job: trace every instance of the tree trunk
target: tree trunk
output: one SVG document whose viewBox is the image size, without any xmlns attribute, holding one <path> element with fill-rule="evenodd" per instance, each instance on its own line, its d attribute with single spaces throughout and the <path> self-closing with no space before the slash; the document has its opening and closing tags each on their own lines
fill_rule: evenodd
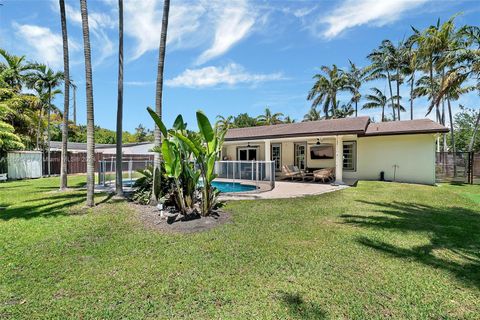
<svg viewBox="0 0 480 320">
<path fill-rule="evenodd" d="M 47 121 L 47 176 L 50 177 L 51 173 L 51 163 L 50 144 L 51 138 L 50 129 L 50 125 L 51 119 L 50 121 L 51 115 L 51 86 L 49 83 L 48 92 L 48 102 Z"/>
<path fill-rule="evenodd" d="M 90 207 L 94 206 L 94 196 L 95 178 L 94 174 L 95 156 L 94 125 L 94 112 L 93 89 L 92 77 L 91 54 L 89 33 L 88 16 L 87 5 L 86 0 L 80 0 L 83 39 L 84 45 L 85 67 L 86 95 L 87 123 L 87 198 L 86 205 Z"/>
<path fill-rule="evenodd" d="M 123 0 L 118 0 L 119 12 L 119 49 L 118 82 L 117 114 L 116 133 L 116 194 L 119 196 L 123 196 L 123 182 L 122 176 L 123 172 L 122 151 L 122 135 L 123 105 Z"/>
<path fill-rule="evenodd" d="M 474 148 L 476 135 L 477 134 L 480 122 L 480 110 L 479 110 L 476 122 L 474 129 L 469 146 L 469 152 L 472 152 Z"/>
<path fill-rule="evenodd" d="M 155 111 L 161 119 L 162 117 L 162 106 L 163 84 L 163 79 L 165 56 L 167 34 L 169 13 L 170 0 L 164 0 L 163 14 L 159 48 L 159 54 L 157 70 L 156 91 L 155 107 Z M 159 128 L 155 124 L 154 137 L 154 146 L 160 146 L 162 137 Z M 158 172 L 160 172 L 160 155 L 157 153 L 155 153 L 154 164 L 154 168 L 159 169 Z M 161 180 L 154 176 L 153 183 L 154 181 L 154 190 L 157 186 L 155 184 Z M 152 193 L 152 202 L 156 203 L 158 199 L 155 198 L 155 193 Z M 155 176 L 158 170 L 154 170 Z"/>
<path fill-rule="evenodd" d="M 414 85 L 415 73 L 413 72 L 411 77 L 410 98 L 410 106 L 411 120 L 413 120 L 413 108 L 414 94 L 413 96 L 414 89 Z"/>
<path fill-rule="evenodd" d="M 62 190 L 68 187 L 67 179 L 68 173 L 68 126 L 69 104 L 69 91 L 70 87 L 69 64 L 68 38 L 67 29 L 65 9 L 65 5 L 64 0 L 59 0 L 61 19 L 62 36 L 63 44 L 64 72 L 64 111 L 63 116 L 62 139 L 61 164 L 60 181 L 60 189 Z"/>
<path fill-rule="evenodd" d="M 455 142 L 454 129 L 452 112 L 451 107 L 450 99 L 447 99 L 448 108 L 450 127 L 451 138 L 453 157 L 453 163 L 454 177 L 458 176 L 457 175 L 456 158 L 456 149 Z"/>
<path fill-rule="evenodd" d="M 355 101 L 355 117 L 358 117 L 358 103 L 359 102 Z"/>
<path fill-rule="evenodd" d="M 37 128 L 36 146 L 36 150 L 37 150 L 41 149 L 39 148 L 41 132 L 41 125 L 44 109 L 44 105 L 42 101 L 41 104 L 41 108 L 39 112 L 39 116 Z"/>
<path fill-rule="evenodd" d="M 76 87 L 73 87 L 73 120 L 75 126 L 77 124 L 76 115 Z"/>
<path fill-rule="evenodd" d="M 399 122 L 401 119 L 400 101 L 400 72 L 397 68 L 396 86 L 397 96 L 397 116 Z"/>
<path fill-rule="evenodd" d="M 389 88 L 390 95 L 390 99 L 393 115 L 393 121 L 397 120 L 396 119 L 395 109 L 394 105 L 393 96 L 393 92 L 391 82 L 391 77 L 389 72 L 387 69 L 387 77 Z"/>
<path fill-rule="evenodd" d="M 380 121 L 384 122 L 385 120 L 385 105 L 382 105 L 382 114 L 381 118 L 382 120 Z"/>
</svg>

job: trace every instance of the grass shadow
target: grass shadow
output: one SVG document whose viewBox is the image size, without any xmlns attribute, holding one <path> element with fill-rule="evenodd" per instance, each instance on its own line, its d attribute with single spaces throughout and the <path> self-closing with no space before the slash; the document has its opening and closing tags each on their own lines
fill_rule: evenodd
<svg viewBox="0 0 480 320">
<path fill-rule="evenodd" d="M 303 298 L 299 293 L 291 293 L 280 291 L 279 294 L 279 299 L 282 304 L 286 307 L 291 317 L 295 319 L 326 319 L 327 315 L 325 311 L 317 304 L 312 302 L 306 302 Z"/>
<path fill-rule="evenodd" d="M 413 260 L 435 268 L 446 270 L 468 285 L 480 288 L 480 232 L 480 213 L 471 209 L 458 207 L 435 207 L 428 205 L 415 204 L 403 202 L 393 202 L 389 203 L 360 201 L 359 202 L 373 206 L 375 211 L 382 215 L 341 215 L 345 223 L 363 227 L 406 232 L 417 232 L 427 236 L 430 240 L 428 244 L 409 248 L 399 247 L 389 243 L 370 239 L 366 237 L 359 237 L 358 242 L 363 245 L 401 259 Z M 439 256 L 438 252 L 448 250 L 450 254 Z"/>
<path fill-rule="evenodd" d="M 69 207 L 79 204 L 85 201 L 85 195 L 82 193 L 58 193 L 60 194 L 47 196 L 46 198 L 44 194 L 43 197 L 36 199 L 31 199 L 20 204 L 8 207 L 4 211 L 0 211 L 0 219 L 6 221 L 13 219 L 30 219 L 40 217 L 53 217 L 61 215 L 69 215 Z M 49 200 L 45 202 L 41 201 L 45 199 Z"/>
</svg>

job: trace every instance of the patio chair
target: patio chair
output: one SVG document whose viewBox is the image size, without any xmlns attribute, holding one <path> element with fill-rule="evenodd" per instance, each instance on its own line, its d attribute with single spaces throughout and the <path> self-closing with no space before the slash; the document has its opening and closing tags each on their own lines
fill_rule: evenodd
<svg viewBox="0 0 480 320">
<path fill-rule="evenodd" d="M 313 172 L 313 180 L 316 181 L 317 179 L 323 182 L 324 183 L 334 179 L 334 174 L 335 168 L 327 168 L 323 169 L 317 170 Z"/>
<path fill-rule="evenodd" d="M 302 178 L 301 172 L 298 169 L 298 167 L 289 165 L 283 165 L 282 168 L 282 174 L 281 178 L 284 179 L 290 178 L 292 180 L 295 178 Z"/>
<path fill-rule="evenodd" d="M 7 175 L 5 172 L 4 174 L 0 174 L 0 182 L 6 182 L 7 180 Z"/>
</svg>

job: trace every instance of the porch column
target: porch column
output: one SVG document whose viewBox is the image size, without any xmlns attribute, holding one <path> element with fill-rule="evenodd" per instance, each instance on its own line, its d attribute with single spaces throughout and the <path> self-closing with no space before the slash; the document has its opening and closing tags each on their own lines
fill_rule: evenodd
<svg viewBox="0 0 480 320">
<path fill-rule="evenodd" d="M 340 185 L 344 184 L 343 179 L 343 136 L 336 136 L 336 146 L 335 151 L 336 149 L 335 164 L 335 183 L 336 185 Z"/>
<path fill-rule="evenodd" d="M 269 140 L 265 140 L 265 149 L 264 156 L 265 156 L 264 160 L 267 161 L 271 161 L 271 141 Z M 267 170 L 268 169 L 266 168 L 271 169 L 271 167 L 267 167 L 266 165 L 265 169 L 266 171 L 265 174 L 266 178 L 270 179 L 270 174 L 271 170 Z"/>
</svg>

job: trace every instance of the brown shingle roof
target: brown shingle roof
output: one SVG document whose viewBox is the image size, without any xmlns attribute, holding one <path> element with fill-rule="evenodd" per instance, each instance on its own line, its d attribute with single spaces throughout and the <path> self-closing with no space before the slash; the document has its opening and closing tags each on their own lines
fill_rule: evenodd
<svg viewBox="0 0 480 320">
<path fill-rule="evenodd" d="M 374 123 L 370 123 L 365 133 L 366 136 L 383 135 L 408 134 L 421 133 L 433 133 L 448 132 L 449 130 L 444 126 L 433 121 L 429 119 L 415 119 L 417 120 L 397 121 Z"/>
<path fill-rule="evenodd" d="M 369 122 L 369 117 L 359 117 L 355 118 L 334 119 L 296 123 L 254 127 L 229 129 L 225 138 L 228 141 L 250 139 L 257 139 L 283 137 L 298 136 L 316 136 L 338 134 L 362 134 L 364 133 Z"/>
<path fill-rule="evenodd" d="M 363 117 L 325 120 L 287 124 L 280 124 L 276 125 L 229 129 L 225 138 L 226 141 L 263 139 L 303 136 L 315 136 L 345 134 L 356 134 L 360 136 L 389 135 L 402 134 L 429 133 L 449 132 L 447 128 L 429 119 L 422 119 L 402 121 L 375 123 L 371 123 L 369 117 Z"/>
</svg>

